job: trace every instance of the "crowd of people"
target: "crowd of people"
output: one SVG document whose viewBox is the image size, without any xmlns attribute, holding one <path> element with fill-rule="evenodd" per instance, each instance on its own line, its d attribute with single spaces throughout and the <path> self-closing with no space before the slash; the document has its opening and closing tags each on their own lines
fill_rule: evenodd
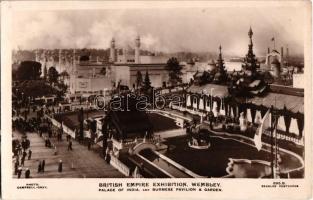
<svg viewBox="0 0 313 200">
<path fill-rule="evenodd" d="M 29 168 L 24 168 L 26 160 L 32 160 L 32 153 L 30 140 L 27 138 L 28 134 L 37 133 L 39 137 L 44 138 L 46 148 L 50 148 L 54 150 L 54 155 L 58 154 L 57 147 L 51 140 L 53 137 L 57 139 L 57 143 L 58 142 L 62 141 L 62 137 L 64 134 L 63 127 L 62 124 L 60 128 L 54 127 L 50 119 L 45 116 L 46 115 L 52 114 L 55 112 L 53 108 L 51 109 L 44 107 L 38 110 L 37 108 L 33 108 L 33 112 L 37 112 L 35 116 L 30 115 L 31 111 L 29 107 L 24 109 L 19 108 L 13 116 L 12 121 L 12 130 L 21 133 L 21 138 L 14 138 L 12 144 L 12 148 L 14 167 L 14 174 L 18 178 L 22 178 L 22 172 L 25 171 L 25 178 L 31 178 L 31 172 Z M 38 169 L 37 173 L 45 173 L 45 160 L 38 160 Z M 72 141 L 71 136 L 67 135 L 66 137 L 68 144 L 68 151 L 73 150 L 72 145 Z M 60 160 L 57 168 L 58 172 L 62 172 L 62 161 Z"/>
</svg>

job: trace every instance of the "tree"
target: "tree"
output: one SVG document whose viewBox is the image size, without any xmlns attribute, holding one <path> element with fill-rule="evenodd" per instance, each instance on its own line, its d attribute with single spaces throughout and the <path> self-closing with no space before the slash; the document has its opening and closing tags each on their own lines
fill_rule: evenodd
<svg viewBox="0 0 313 200">
<path fill-rule="evenodd" d="M 22 61 L 16 72 L 16 78 L 19 80 L 36 80 L 40 79 L 41 71 L 41 63 L 33 61 Z"/>
<path fill-rule="evenodd" d="M 181 73 L 182 67 L 177 59 L 178 58 L 172 57 L 167 62 L 166 68 L 169 72 L 169 81 L 170 81 L 172 85 L 177 85 L 175 84 L 183 82 L 182 81 L 182 77 L 181 79 L 182 71 Z"/>
<path fill-rule="evenodd" d="M 47 78 L 47 72 L 48 74 L 46 64 L 44 67 L 44 73 L 43 77 L 44 75 L 44 80 L 48 79 Z"/>
<path fill-rule="evenodd" d="M 19 85 L 19 90 L 20 94 L 22 91 L 24 95 L 24 97 L 39 97 L 51 95 L 55 95 L 59 92 L 56 89 L 48 84 L 46 84 L 44 80 L 31 80 L 26 82 L 24 82 Z"/>
<path fill-rule="evenodd" d="M 137 71 L 136 78 L 136 84 L 138 89 L 139 87 L 140 85 L 141 87 L 143 80 L 143 79 L 142 75 L 140 71 Z"/>
<path fill-rule="evenodd" d="M 151 88 L 151 84 L 148 72 L 147 70 L 146 73 L 143 86 L 144 90 L 147 90 Z"/>
<path fill-rule="evenodd" d="M 55 68 L 56 67 L 50 67 L 48 71 L 48 76 L 50 84 L 51 83 L 57 83 L 59 75 L 59 74 Z"/>
<path fill-rule="evenodd" d="M 64 70 L 65 71 L 63 71 L 59 74 L 60 78 L 61 76 L 64 81 L 65 77 L 69 77 L 69 76 L 68 72 Z"/>
</svg>

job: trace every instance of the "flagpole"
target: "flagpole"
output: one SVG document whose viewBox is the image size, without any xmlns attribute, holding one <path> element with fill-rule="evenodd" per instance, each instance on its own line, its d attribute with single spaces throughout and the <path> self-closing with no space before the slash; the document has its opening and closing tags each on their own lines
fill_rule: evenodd
<svg viewBox="0 0 313 200">
<path fill-rule="evenodd" d="M 274 49 L 276 49 L 276 42 L 274 37 Z"/>
<path fill-rule="evenodd" d="M 271 107 L 271 123 L 270 121 L 271 126 L 270 131 L 271 129 L 271 177 L 274 178 L 274 154 L 273 141 L 274 143 L 273 139 L 274 141 L 273 136 L 273 120 L 272 118 L 274 113 L 273 110 L 273 104 Z"/>
</svg>

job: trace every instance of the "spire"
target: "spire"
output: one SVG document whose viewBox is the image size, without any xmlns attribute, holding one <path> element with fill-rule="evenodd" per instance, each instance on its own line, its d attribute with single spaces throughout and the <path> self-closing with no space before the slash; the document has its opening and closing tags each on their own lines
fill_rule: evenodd
<svg viewBox="0 0 313 200">
<path fill-rule="evenodd" d="M 251 26 L 250 27 L 248 34 L 249 38 L 252 39 L 253 33 Z"/>
<path fill-rule="evenodd" d="M 253 73 L 251 74 L 255 74 L 256 71 L 259 66 L 258 62 L 253 52 L 253 44 L 252 40 L 253 32 L 251 26 L 248 33 L 248 35 L 250 40 L 250 44 L 248 46 L 248 52 L 244 60 L 243 68 L 246 70 L 249 70 Z"/>
<path fill-rule="evenodd" d="M 215 78 L 219 80 L 217 80 L 215 81 L 222 82 L 226 81 L 227 77 L 227 74 L 225 69 L 224 62 L 222 55 L 222 50 L 221 52 L 222 48 L 220 44 L 219 49 L 219 56 L 217 62 L 218 69 L 217 69 L 220 75 L 220 76 Z"/>
<path fill-rule="evenodd" d="M 225 66 L 224 67 L 224 62 L 222 54 L 222 47 L 220 44 L 219 49 L 220 51 L 217 62 L 218 67 L 218 71 L 220 72 L 222 76 L 226 75 Z"/>
</svg>

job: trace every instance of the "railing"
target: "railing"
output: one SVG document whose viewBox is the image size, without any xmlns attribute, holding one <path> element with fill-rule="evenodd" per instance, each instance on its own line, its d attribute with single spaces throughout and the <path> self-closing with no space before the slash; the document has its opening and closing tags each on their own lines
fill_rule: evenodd
<svg viewBox="0 0 313 200">
<path fill-rule="evenodd" d="M 130 169 L 123 163 L 117 158 L 111 154 L 111 157 L 110 164 L 119 171 L 126 176 L 130 176 Z"/>
<path fill-rule="evenodd" d="M 69 135 L 73 138 L 74 138 L 74 140 L 76 135 L 74 131 L 69 128 L 65 125 L 63 123 L 63 131 Z M 53 118 L 47 115 L 45 115 L 52 123 L 55 127 L 59 128 L 61 127 L 61 123 L 56 120 Z"/>
</svg>

